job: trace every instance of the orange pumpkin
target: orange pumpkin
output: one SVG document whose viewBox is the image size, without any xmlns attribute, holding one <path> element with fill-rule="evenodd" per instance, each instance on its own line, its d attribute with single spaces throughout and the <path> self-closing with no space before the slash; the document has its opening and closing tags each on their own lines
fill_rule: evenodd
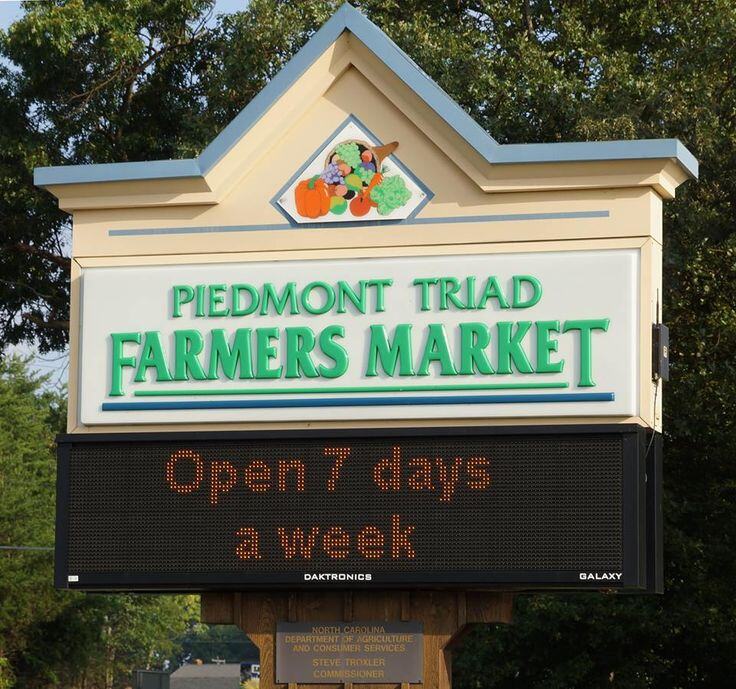
<svg viewBox="0 0 736 689">
<path fill-rule="evenodd" d="M 329 212 L 330 204 L 329 192 L 326 183 L 317 175 L 310 179 L 301 181 L 296 187 L 295 194 L 296 210 L 302 216 L 312 218 L 316 218 L 325 215 Z"/>
</svg>

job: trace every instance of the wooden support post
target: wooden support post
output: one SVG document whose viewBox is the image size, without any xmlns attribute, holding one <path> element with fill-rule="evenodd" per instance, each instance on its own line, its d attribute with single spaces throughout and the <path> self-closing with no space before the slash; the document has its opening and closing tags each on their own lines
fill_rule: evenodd
<svg viewBox="0 0 736 689">
<path fill-rule="evenodd" d="M 202 621 L 211 624 L 236 624 L 247 634 L 260 650 L 261 689 L 334 689 L 337 685 L 293 684 L 275 685 L 276 622 L 283 621 L 317 622 L 322 621 L 374 621 L 413 620 L 423 623 L 424 641 L 424 677 L 419 689 L 451 689 L 452 667 L 452 652 L 472 625 L 480 623 L 511 623 L 513 593 L 427 591 L 393 592 L 352 591 L 347 592 L 255 593 L 206 593 L 202 595 Z M 361 684 L 359 689 L 408 689 L 409 685 L 389 684 L 374 685 Z M 344 684 L 345 689 L 354 689 L 353 685 Z"/>
</svg>

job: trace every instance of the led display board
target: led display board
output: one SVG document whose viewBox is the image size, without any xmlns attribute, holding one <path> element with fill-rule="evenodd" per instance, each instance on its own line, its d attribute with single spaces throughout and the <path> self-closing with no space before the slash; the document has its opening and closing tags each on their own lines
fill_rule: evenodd
<svg viewBox="0 0 736 689">
<path fill-rule="evenodd" d="M 639 426 L 593 425 L 389 430 L 67 435 L 59 439 L 56 585 L 72 588 L 114 590 L 201 590 L 214 589 L 425 586 L 640 589 L 647 586 L 647 509 L 646 472 L 647 436 Z"/>
</svg>

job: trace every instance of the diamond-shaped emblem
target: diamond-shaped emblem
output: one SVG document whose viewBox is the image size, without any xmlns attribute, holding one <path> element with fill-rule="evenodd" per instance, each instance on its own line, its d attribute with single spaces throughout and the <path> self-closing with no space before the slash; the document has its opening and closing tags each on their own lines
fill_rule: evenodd
<svg viewBox="0 0 736 689">
<path fill-rule="evenodd" d="M 431 192 L 401 163 L 396 154 L 401 142 L 382 143 L 352 115 L 331 136 L 295 174 L 279 192 L 273 202 L 289 219 L 298 224 L 399 221 L 414 217 L 431 197 Z"/>
</svg>

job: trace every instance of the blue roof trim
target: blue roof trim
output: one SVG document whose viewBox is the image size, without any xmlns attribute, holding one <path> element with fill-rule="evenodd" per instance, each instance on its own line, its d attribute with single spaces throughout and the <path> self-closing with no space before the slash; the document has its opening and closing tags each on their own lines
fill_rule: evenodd
<svg viewBox="0 0 736 689">
<path fill-rule="evenodd" d="M 499 163 L 530 163 L 553 162 L 629 160 L 640 159 L 675 159 L 696 179 L 698 175 L 698 161 L 690 151 L 677 139 L 647 139 L 645 140 L 629 140 L 528 144 L 508 144 L 499 146 L 493 159 L 488 162 Z"/>
<path fill-rule="evenodd" d="M 197 178 L 203 177 L 197 159 L 179 159 L 136 162 L 45 167 L 34 168 L 34 185 L 43 187 L 51 185 L 158 179 Z"/>
<path fill-rule="evenodd" d="M 352 33 L 380 60 L 481 156 L 490 164 L 624 160 L 664 158 L 675 160 L 694 178 L 698 175 L 698 162 L 682 143 L 675 139 L 624 141 L 534 144 L 499 144 L 478 124 L 381 30 L 351 5 L 345 3 L 337 11 L 265 87 L 206 148 L 197 159 L 40 168 L 34 171 L 34 182 L 39 186 L 62 184 L 196 177 L 204 176 L 298 79 L 346 30 Z"/>
<path fill-rule="evenodd" d="M 487 158 L 499 144 L 481 127 L 407 55 L 382 31 L 359 11 L 346 2 L 338 10 L 288 63 L 215 139 L 199 157 L 201 169 L 206 174 L 230 149 L 265 113 L 270 107 L 339 37 L 344 31 L 348 31 L 357 37 L 363 44 L 472 146 Z"/>
<path fill-rule="evenodd" d="M 201 169 L 205 175 L 268 110 L 298 79 L 339 37 L 348 26 L 351 13 L 359 13 L 348 4 L 344 4 L 335 13 L 296 54 L 266 85 L 205 149 L 199 157 Z"/>
<path fill-rule="evenodd" d="M 435 111 L 438 115 L 487 160 L 491 159 L 494 151 L 499 147 L 498 143 L 474 120 L 380 29 L 357 10 L 348 5 L 343 5 L 348 8 L 350 21 L 347 27 L 369 50 L 401 79 L 411 89 Z"/>
</svg>

